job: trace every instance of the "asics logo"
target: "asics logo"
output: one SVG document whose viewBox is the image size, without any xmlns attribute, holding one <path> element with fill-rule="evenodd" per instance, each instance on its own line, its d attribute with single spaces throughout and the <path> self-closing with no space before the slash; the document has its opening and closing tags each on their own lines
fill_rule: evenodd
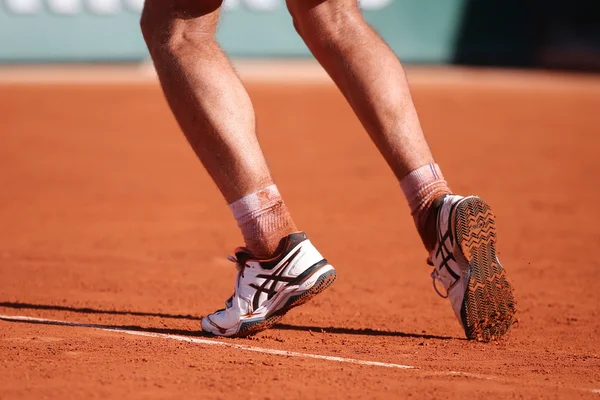
<svg viewBox="0 0 600 400">
<path fill-rule="evenodd" d="M 276 293 L 277 295 L 276 287 L 279 282 L 291 282 L 296 278 L 282 276 L 283 273 L 298 255 L 301 251 L 301 246 L 296 251 L 271 274 L 258 274 L 256 278 L 262 278 L 266 280 L 259 286 L 253 283 L 249 285 L 257 291 L 254 294 L 252 304 L 255 311 L 259 306 L 259 301 L 261 293 L 267 293 L 268 297 L 266 298 L 271 299 Z"/>
<path fill-rule="evenodd" d="M 480 229 L 484 229 L 486 225 L 484 222 L 477 222 L 479 223 L 474 223 L 476 224 L 469 225 L 469 229 L 471 230 Z"/>
</svg>

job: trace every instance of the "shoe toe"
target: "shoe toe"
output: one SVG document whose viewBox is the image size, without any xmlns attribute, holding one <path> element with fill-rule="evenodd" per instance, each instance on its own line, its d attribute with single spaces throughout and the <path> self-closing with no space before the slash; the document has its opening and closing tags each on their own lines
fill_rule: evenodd
<svg viewBox="0 0 600 400">
<path fill-rule="evenodd" d="M 216 327 L 213 326 L 208 317 L 207 315 L 207 317 L 203 317 L 201 321 L 201 325 L 202 331 L 209 333 L 215 334 Z"/>
<path fill-rule="evenodd" d="M 209 333 L 220 336 L 230 336 L 232 328 L 235 327 L 238 321 L 238 318 L 231 319 L 236 316 L 228 311 L 230 310 L 219 310 L 202 318 L 201 322 L 202 330 Z"/>
</svg>

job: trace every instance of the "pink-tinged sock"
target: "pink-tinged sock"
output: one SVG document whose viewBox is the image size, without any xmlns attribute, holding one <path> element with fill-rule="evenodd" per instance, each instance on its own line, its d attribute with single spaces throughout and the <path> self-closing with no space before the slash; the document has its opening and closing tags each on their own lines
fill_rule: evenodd
<svg viewBox="0 0 600 400">
<path fill-rule="evenodd" d="M 400 184 L 409 205 L 416 226 L 426 246 L 429 250 L 435 238 L 431 238 L 431 230 L 427 225 L 430 208 L 435 199 L 445 194 L 452 194 L 448 186 L 438 165 L 433 163 L 422 166 L 412 171 L 401 180 Z"/>
<path fill-rule="evenodd" d="M 263 189 L 245 196 L 229 205 L 238 226 L 241 230 L 246 246 L 254 256 L 260 259 L 265 259 L 273 256 L 282 238 L 297 231 L 296 227 L 275 184 Z"/>
</svg>

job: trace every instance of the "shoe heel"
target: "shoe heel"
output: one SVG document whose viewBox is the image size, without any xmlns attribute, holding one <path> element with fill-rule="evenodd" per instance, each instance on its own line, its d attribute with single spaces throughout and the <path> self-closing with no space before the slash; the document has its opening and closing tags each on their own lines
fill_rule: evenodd
<svg viewBox="0 0 600 400">
<path fill-rule="evenodd" d="M 335 270 L 332 268 L 327 271 L 320 274 L 314 283 L 309 289 L 298 295 L 292 296 L 289 298 L 286 304 L 283 308 L 288 310 L 292 308 L 303 304 L 307 302 L 314 297 L 326 289 L 333 284 L 337 277 Z M 310 280 L 306 282 L 308 284 Z"/>
<path fill-rule="evenodd" d="M 245 337 L 270 328 L 281 320 L 286 313 L 293 308 L 301 305 L 307 302 L 330 286 L 336 280 L 336 274 L 334 269 L 328 264 L 331 269 L 314 274 L 320 274 L 312 286 L 308 289 L 300 294 L 289 297 L 284 306 L 279 309 L 272 314 L 263 319 L 252 321 L 242 323 L 238 332 L 234 337 Z M 309 276 L 303 284 L 309 284 L 311 279 Z M 320 271 L 324 270 L 321 267 Z"/>
</svg>

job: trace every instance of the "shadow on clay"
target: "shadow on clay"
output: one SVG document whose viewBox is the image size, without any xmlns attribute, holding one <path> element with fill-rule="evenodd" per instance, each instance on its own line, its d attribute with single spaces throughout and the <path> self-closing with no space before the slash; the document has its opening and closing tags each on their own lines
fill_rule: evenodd
<svg viewBox="0 0 600 400">
<path fill-rule="evenodd" d="M 0 307 L 15 309 L 30 309 L 37 310 L 60 311 L 87 314 L 97 314 L 120 315 L 127 315 L 149 317 L 155 317 L 177 319 L 200 320 L 200 317 L 189 315 L 142 312 L 130 311 L 112 310 L 101 310 L 89 308 L 80 308 L 64 306 L 53 305 L 35 304 L 15 302 L 0 302 Z"/>
<path fill-rule="evenodd" d="M 177 319 L 183 319 L 199 321 L 202 317 L 186 315 L 145 312 L 110 310 L 103 310 L 88 308 L 81 308 L 53 305 L 23 303 L 17 302 L 0 302 L 0 307 L 16 309 L 72 312 L 76 313 L 89 314 L 126 315 L 148 317 L 155 317 Z M 0 318 L 2 320 L 13 322 L 46 325 L 84 327 L 102 329 L 116 331 L 125 330 L 163 334 L 200 337 L 213 337 L 213 335 L 206 334 L 199 329 L 195 330 L 176 329 L 168 328 L 144 327 L 136 325 L 116 325 L 85 323 L 64 321 L 42 320 L 21 320 L 17 321 Z"/>
<path fill-rule="evenodd" d="M 466 340 L 466 339 L 428 334 L 410 333 L 394 331 L 386 331 L 370 329 L 369 328 L 363 329 L 346 328 L 326 327 L 306 326 L 282 324 L 278 324 L 270 329 L 277 330 L 304 331 L 318 333 L 322 332 L 330 334 L 358 335 L 371 336 L 400 337 L 426 339 L 449 340 Z"/>
<path fill-rule="evenodd" d="M 399 337 L 425 339 L 448 340 L 464 340 L 459 338 L 421 333 L 410 333 L 394 331 L 386 331 L 371 329 L 361 329 L 294 325 L 281 323 L 273 326 L 270 330 L 311 332 L 319 333 L 323 332 L 331 334 L 389 337 Z M 125 315 L 145 317 L 156 317 L 168 319 L 183 319 L 195 321 L 200 321 L 202 317 L 189 315 L 145 312 L 113 310 L 102 310 L 90 308 L 81 308 L 64 306 L 13 302 L 0 302 L 0 306 L 5 308 L 71 312 L 85 314 L 96 314 Z M 215 337 L 200 330 L 192 330 L 148 327 L 133 325 L 109 325 L 48 320 L 48 321 L 29 320 L 17 322 L 26 323 L 65 326 L 88 327 L 117 331 L 126 330 L 164 334 L 200 337 Z"/>
</svg>

